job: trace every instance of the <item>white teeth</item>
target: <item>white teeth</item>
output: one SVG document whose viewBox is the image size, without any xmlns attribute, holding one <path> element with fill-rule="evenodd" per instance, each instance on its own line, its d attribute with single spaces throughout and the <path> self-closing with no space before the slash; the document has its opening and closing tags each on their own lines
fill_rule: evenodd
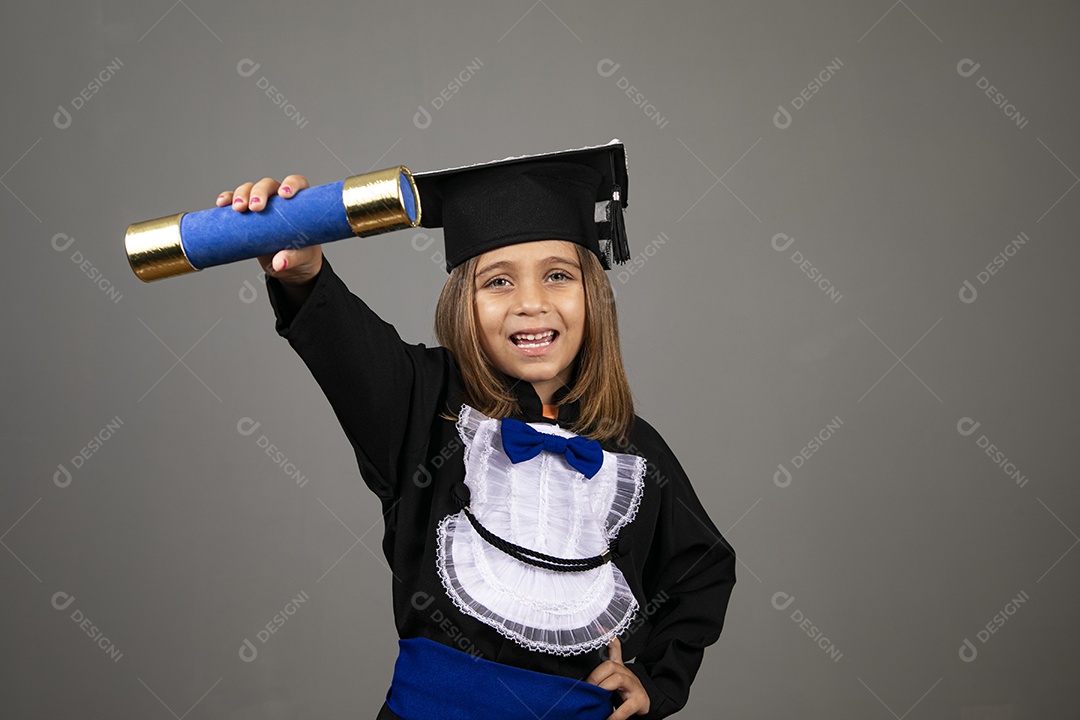
<svg viewBox="0 0 1080 720">
<path fill-rule="evenodd" d="M 525 340 L 538 340 L 549 337 L 554 335 L 554 331 L 553 330 L 540 334 L 531 334 L 523 333 L 514 335 L 515 338 Z"/>
<path fill-rule="evenodd" d="M 512 336 L 518 346 L 522 348 L 534 348 L 546 346 L 552 342 L 556 331 L 550 330 L 539 334 L 519 333 Z M 538 342 L 528 342 L 526 341 L 540 341 Z"/>
</svg>

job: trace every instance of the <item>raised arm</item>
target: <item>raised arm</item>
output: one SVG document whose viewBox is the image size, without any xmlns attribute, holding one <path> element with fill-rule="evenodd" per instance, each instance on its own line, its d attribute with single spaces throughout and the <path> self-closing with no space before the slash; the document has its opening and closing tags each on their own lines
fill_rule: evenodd
<svg viewBox="0 0 1080 720">
<path fill-rule="evenodd" d="M 398 479 L 409 475 L 422 460 L 422 450 L 439 410 L 444 406 L 449 367 L 446 350 L 404 343 L 393 326 L 385 322 L 343 284 L 318 246 L 294 250 L 288 249 L 259 259 L 266 273 L 266 285 L 276 317 L 276 329 L 301 357 L 324 392 L 355 451 L 364 482 L 385 502 L 396 496 Z M 231 205 L 238 211 L 260 211 L 271 192 L 290 198 L 308 186 L 304 176 L 290 174 L 280 185 L 269 177 L 254 184 L 248 183 L 218 197 L 218 206 Z"/>
</svg>

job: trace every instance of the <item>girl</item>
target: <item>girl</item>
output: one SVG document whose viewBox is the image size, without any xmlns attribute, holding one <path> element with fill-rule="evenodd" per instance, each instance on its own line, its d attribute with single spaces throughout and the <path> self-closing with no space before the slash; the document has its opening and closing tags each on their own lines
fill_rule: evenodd
<svg viewBox="0 0 1080 720">
<path fill-rule="evenodd" d="M 632 715 L 658 720 L 683 708 L 706 646 L 718 640 L 734 580 L 734 553 L 710 520 L 674 455 L 659 434 L 635 414 L 620 351 L 613 293 L 603 268 L 629 259 L 620 228 L 626 188 L 624 148 L 617 144 L 416 175 L 425 227 L 443 227 L 449 277 L 437 305 L 435 327 L 440 348 L 407 343 L 346 287 L 318 246 L 260 257 L 279 334 L 289 341 L 325 392 L 355 452 L 363 480 L 381 501 L 385 524 L 383 551 L 393 574 L 393 606 L 400 642 L 393 680 L 378 719 L 480 718 L 624 720 Z M 268 177 L 221 194 L 216 203 L 241 212 L 260 212 L 272 194 L 291 199 L 310 185 L 302 175 L 289 175 L 280 183 Z M 598 224 L 593 210 L 606 199 L 605 213 Z"/>
</svg>

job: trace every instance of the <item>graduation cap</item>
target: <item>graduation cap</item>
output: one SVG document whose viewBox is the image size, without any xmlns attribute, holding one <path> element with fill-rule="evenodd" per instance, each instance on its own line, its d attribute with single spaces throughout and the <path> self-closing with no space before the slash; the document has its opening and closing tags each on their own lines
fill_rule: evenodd
<svg viewBox="0 0 1080 720">
<path fill-rule="evenodd" d="M 597 255 L 605 269 L 610 269 L 612 262 L 623 264 L 630 259 L 622 213 L 627 204 L 627 172 L 624 145 L 616 139 L 606 145 L 518 157 L 413 175 L 422 205 L 421 225 L 428 228 L 443 228 L 448 271 L 468 259 L 497 248 L 530 241 L 563 240 L 580 244 Z"/>
</svg>

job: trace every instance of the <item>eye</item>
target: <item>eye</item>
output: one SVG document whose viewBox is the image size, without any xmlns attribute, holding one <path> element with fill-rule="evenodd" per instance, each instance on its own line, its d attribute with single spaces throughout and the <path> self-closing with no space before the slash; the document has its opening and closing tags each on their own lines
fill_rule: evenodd
<svg viewBox="0 0 1080 720">
<path fill-rule="evenodd" d="M 488 287 L 497 288 L 506 287 L 509 283 L 508 279 L 504 277 L 495 277 L 485 283 L 483 287 L 487 288 Z"/>
<path fill-rule="evenodd" d="M 568 281 L 572 279 L 569 274 L 561 270 L 557 270 L 549 274 L 548 279 L 553 280 L 557 282 L 561 282 Z"/>
</svg>

